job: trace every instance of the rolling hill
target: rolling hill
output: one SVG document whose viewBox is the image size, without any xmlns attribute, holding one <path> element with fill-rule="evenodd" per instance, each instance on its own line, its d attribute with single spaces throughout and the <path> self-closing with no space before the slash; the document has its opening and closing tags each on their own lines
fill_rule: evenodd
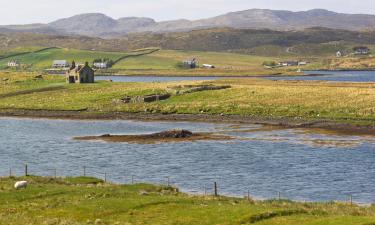
<svg viewBox="0 0 375 225">
<path fill-rule="evenodd" d="M 157 22 L 153 19 L 149 18 L 127 17 L 115 19 L 100 13 L 96 13 L 82 14 L 62 19 L 46 24 L 38 24 L 10 26 L 0 26 L 0 30 L 17 31 L 48 34 L 69 35 L 82 35 L 96 37 L 104 37 L 108 38 L 119 37 L 129 33 L 152 32 L 157 33 L 186 31 L 190 31 L 198 29 L 217 28 L 221 28 L 226 27 L 230 28 L 253 29 L 294 30 L 298 30 L 317 26 L 335 29 L 342 29 L 355 31 L 368 30 L 373 30 L 375 27 L 375 15 L 355 14 L 347 14 L 334 12 L 322 9 L 315 9 L 307 11 L 296 12 L 280 10 L 256 9 L 252 9 L 242 11 L 229 13 L 211 18 L 196 20 L 193 21 L 184 19 Z"/>
<path fill-rule="evenodd" d="M 50 68 L 53 60 L 67 60 L 70 62 L 74 60 L 78 63 L 91 62 L 95 59 L 101 59 L 106 58 L 116 62 L 128 57 L 137 56 L 141 56 L 145 54 L 149 54 L 155 51 L 154 49 L 146 49 L 133 52 L 122 53 L 120 52 L 113 52 L 95 51 L 74 49 L 58 48 L 50 48 L 38 49 L 35 47 L 33 48 L 29 48 L 35 50 L 30 52 L 18 53 L 13 56 L 5 55 L 2 57 L 0 57 L 0 69 L 6 68 L 9 60 L 14 59 L 19 60 L 21 64 L 25 66 L 29 69 L 37 70 L 46 69 Z"/>
<path fill-rule="evenodd" d="M 0 33 L 0 54 L 7 54 L 6 52 L 18 47 L 30 47 L 35 46 L 69 48 L 96 51 L 125 52 L 137 49 L 152 47 L 174 50 L 217 51 L 245 53 L 247 54 L 269 56 L 278 56 L 280 55 L 291 56 L 299 55 L 306 56 L 334 55 L 338 50 L 346 52 L 350 52 L 353 45 L 375 45 L 375 31 L 367 31 L 363 32 L 342 30 L 323 28 L 313 28 L 297 31 L 280 31 L 266 30 L 244 29 L 217 28 L 213 29 L 196 30 L 188 32 L 178 32 L 158 34 L 154 33 L 130 34 L 122 38 L 116 39 L 107 39 L 78 36 L 67 36 L 26 33 Z"/>
</svg>

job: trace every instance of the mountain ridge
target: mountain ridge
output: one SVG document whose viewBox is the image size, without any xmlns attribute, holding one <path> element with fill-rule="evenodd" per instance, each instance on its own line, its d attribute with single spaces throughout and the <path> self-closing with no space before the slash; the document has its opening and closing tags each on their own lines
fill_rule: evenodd
<svg viewBox="0 0 375 225">
<path fill-rule="evenodd" d="M 231 12 L 211 18 L 195 20 L 190 20 L 182 19 L 158 22 L 151 18 L 143 17 L 123 17 L 118 19 L 114 19 L 102 13 L 91 13 L 81 14 L 70 17 L 57 20 L 47 24 L 12 25 L 0 26 L 3 29 L 8 29 L 12 31 L 66 35 L 77 35 L 95 37 L 104 37 L 111 38 L 124 36 L 133 33 L 151 32 L 156 33 L 161 33 L 185 31 L 190 31 L 198 29 L 217 28 L 256 29 L 289 30 L 299 30 L 317 26 L 335 29 L 341 29 L 354 31 L 367 30 L 375 30 L 375 15 L 363 14 L 351 14 L 339 13 L 323 9 L 314 9 L 306 11 L 299 11 L 295 12 L 286 10 L 254 9 L 242 10 L 244 11 Z"/>
</svg>

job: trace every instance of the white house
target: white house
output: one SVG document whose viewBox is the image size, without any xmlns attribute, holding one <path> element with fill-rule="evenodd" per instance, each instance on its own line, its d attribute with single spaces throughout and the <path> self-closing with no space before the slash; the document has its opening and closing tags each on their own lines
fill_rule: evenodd
<svg viewBox="0 0 375 225">
<path fill-rule="evenodd" d="M 339 50 L 336 54 L 336 57 L 339 58 L 343 56 L 342 52 L 340 51 Z"/>
<path fill-rule="evenodd" d="M 368 47 L 364 46 L 356 46 L 358 47 L 354 47 L 353 50 L 355 55 L 366 55 L 370 54 L 370 49 Z"/>
<path fill-rule="evenodd" d="M 65 68 L 69 67 L 69 64 L 67 60 L 54 60 L 52 66 L 54 68 Z"/>
<path fill-rule="evenodd" d="M 108 66 L 107 62 L 96 62 L 93 64 L 94 68 L 100 69 L 104 69 L 108 68 Z"/>
<path fill-rule="evenodd" d="M 12 60 L 8 62 L 8 67 L 19 67 L 20 65 L 19 61 L 17 60 Z"/>
</svg>

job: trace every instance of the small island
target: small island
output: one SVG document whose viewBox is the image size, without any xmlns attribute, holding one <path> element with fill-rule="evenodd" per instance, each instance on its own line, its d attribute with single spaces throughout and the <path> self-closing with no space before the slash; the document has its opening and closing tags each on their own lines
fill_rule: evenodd
<svg viewBox="0 0 375 225">
<path fill-rule="evenodd" d="M 90 141 L 94 141 L 117 142 L 123 142 L 139 144 L 152 144 L 161 143 L 182 142 L 205 141 L 214 141 L 231 140 L 235 138 L 233 137 L 209 133 L 194 133 L 190 131 L 186 130 L 171 130 L 151 134 L 137 135 L 113 135 L 107 134 L 99 136 L 76 137 L 75 140 Z"/>
</svg>

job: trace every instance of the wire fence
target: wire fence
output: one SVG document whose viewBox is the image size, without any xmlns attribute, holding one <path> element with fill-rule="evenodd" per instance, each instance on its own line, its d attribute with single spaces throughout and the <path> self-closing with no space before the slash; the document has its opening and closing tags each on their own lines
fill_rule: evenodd
<svg viewBox="0 0 375 225">
<path fill-rule="evenodd" d="M 30 164 L 25 164 L 22 169 L 20 166 L 14 168 L 9 168 L 7 176 L 10 177 L 23 177 L 34 176 L 49 177 L 57 179 L 57 178 L 76 177 L 91 177 L 101 179 L 106 183 L 123 184 L 131 184 L 148 183 L 158 185 L 175 186 L 170 176 L 166 176 L 160 179 L 161 178 L 155 178 L 151 180 L 145 180 L 138 176 L 129 174 L 125 176 L 123 182 L 120 183 L 111 181 L 111 177 L 109 173 L 105 171 L 100 171 L 92 167 L 82 166 L 77 168 L 74 173 L 64 174 L 62 169 L 53 168 L 49 169 L 41 170 L 37 171 L 28 165 Z M 202 191 L 197 193 L 198 195 L 211 196 L 220 196 L 220 189 L 218 181 L 214 181 L 208 185 L 202 185 Z M 344 199 L 338 202 L 346 202 L 351 205 L 355 204 L 362 205 L 367 205 L 369 204 L 358 202 L 354 202 L 354 198 L 352 194 L 344 195 Z M 283 193 L 279 191 L 275 191 L 275 197 L 270 200 L 289 200 L 289 198 L 283 195 Z M 243 197 L 248 200 L 252 202 L 251 190 L 247 190 L 242 193 L 244 193 Z"/>
</svg>

